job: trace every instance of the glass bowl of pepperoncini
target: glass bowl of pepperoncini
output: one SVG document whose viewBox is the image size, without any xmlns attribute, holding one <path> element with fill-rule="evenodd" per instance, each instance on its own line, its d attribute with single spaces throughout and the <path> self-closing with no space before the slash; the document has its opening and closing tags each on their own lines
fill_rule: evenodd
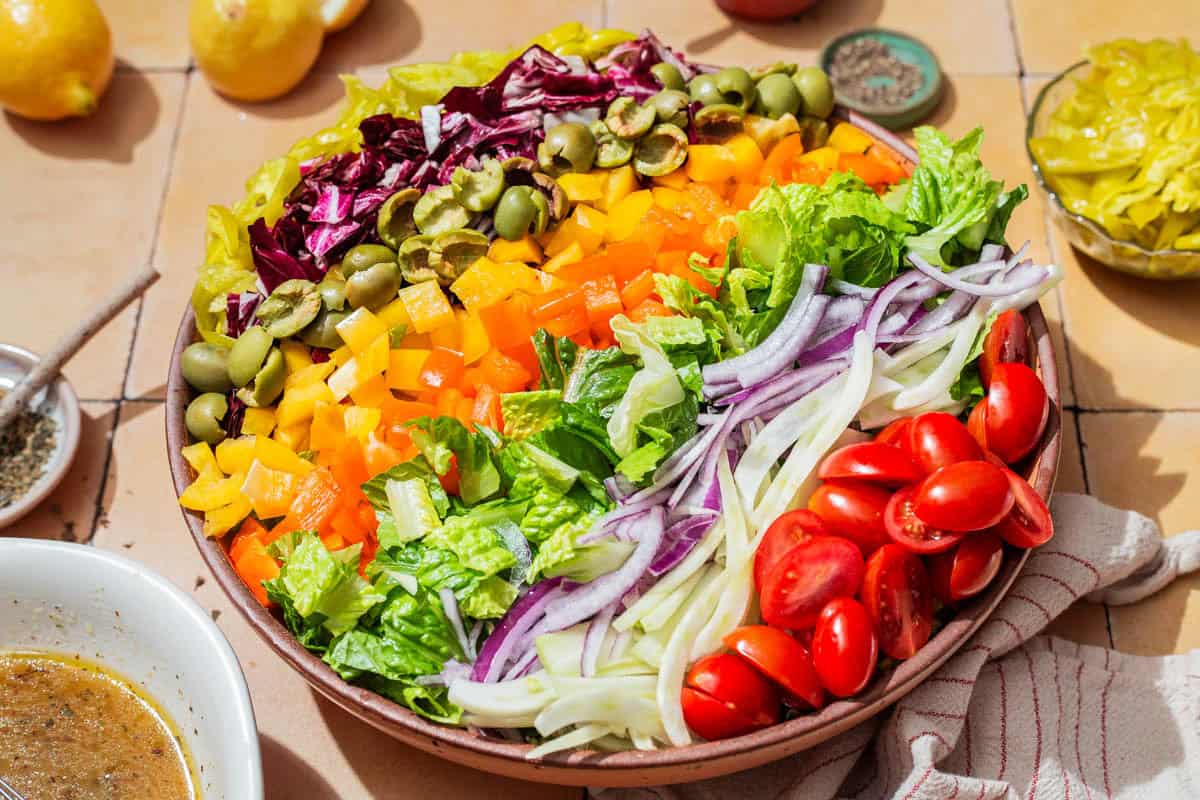
<svg viewBox="0 0 1200 800">
<path fill-rule="evenodd" d="M 1089 50 L 1089 59 L 1078 63 L 1058 75 L 1039 92 L 1027 121 L 1026 145 L 1037 183 L 1045 197 L 1052 217 L 1073 247 L 1112 269 L 1143 277 L 1163 280 L 1200 278 L 1200 55 L 1194 54 L 1170 74 L 1156 73 L 1144 63 L 1151 50 L 1174 43 L 1112 42 Z M 1161 135 L 1146 136 L 1147 129 L 1174 131 L 1171 142 Z M 1195 129 L 1176 136 L 1185 127 Z"/>
</svg>

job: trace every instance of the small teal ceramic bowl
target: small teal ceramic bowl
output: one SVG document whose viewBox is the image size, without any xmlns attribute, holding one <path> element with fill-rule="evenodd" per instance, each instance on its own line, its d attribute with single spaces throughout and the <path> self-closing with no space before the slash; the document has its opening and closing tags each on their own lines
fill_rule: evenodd
<svg viewBox="0 0 1200 800">
<path fill-rule="evenodd" d="M 833 40 L 821 51 L 820 66 L 831 75 L 837 104 L 855 111 L 890 130 L 897 130 L 910 127 L 928 116 L 938 105 L 944 90 L 944 82 L 941 69 L 932 51 L 920 41 L 903 33 L 881 28 L 870 28 L 847 33 Z M 837 54 L 845 48 L 862 46 L 864 41 L 873 41 L 883 45 L 895 60 L 917 68 L 920 83 L 914 94 L 898 104 L 871 104 L 862 102 L 847 92 L 844 83 L 841 87 L 832 68 Z M 894 84 L 896 79 L 887 73 L 868 73 L 865 80 L 869 86 L 884 88 Z"/>
</svg>

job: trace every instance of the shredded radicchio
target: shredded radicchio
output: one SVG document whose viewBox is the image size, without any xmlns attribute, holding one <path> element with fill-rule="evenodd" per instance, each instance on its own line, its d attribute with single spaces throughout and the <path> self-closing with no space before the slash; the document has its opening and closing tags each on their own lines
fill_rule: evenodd
<svg viewBox="0 0 1200 800">
<path fill-rule="evenodd" d="M 264 297 L 256 292 L 246 292 L 244 293 L 232 293 L 227 296 L 226 317 L 226 334 L 234 338 L 239 336 L 255 323 L 255 312 Z"/>
</svg>

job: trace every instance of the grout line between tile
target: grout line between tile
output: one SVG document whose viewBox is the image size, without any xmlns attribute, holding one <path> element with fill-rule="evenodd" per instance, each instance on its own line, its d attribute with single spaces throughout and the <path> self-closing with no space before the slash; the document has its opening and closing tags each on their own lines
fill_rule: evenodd
<svg viewBox="0 0 1200 800">
<path fill-rule="evenodd" d="M 120 422 L 123 403 L 117 402 L 114 407 L 113 422 L 107 437 L 107 446 L 102 468 L 101 477 L 95 502 L 95 507 L 90 531 L 82 543 L 92 545 L 105 514 L 104 507 L 104 498 L 108 483 L 115 442 L 116 433 Z"/>
</svg>

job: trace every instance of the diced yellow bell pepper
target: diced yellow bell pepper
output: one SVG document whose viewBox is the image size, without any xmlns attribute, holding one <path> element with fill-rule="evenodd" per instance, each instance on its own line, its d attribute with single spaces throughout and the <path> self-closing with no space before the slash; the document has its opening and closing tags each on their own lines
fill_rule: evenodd
<svg viewBox="0 0 1200 800">
<path fill-rule="evenodd" d="M 739 181 L 745 183 L 753 183 L 757 181 L 762 169 L 764 159 L 762 153 L 754 139 L 745 133 L 739 133 L 724 142 L 724 146 L 734 154 L 735 162 L 735 178 Z"/>
<path fill-rule="evenodd" d="M 582 260 L 584 256 L 582 245 L 576 240 L 569 245 L 550 259 L 543 265 L 542 269 L 544 273 L 552 274 L 566 265 L 576 263 Z"/>
<path fill-rule="evenodd" d="M 380 309 L 376 312 L 376 316 L 388 330 L 390 330 L 400 325 L 404 325 L 406 329 L 411 329 L 412 323 L 401 299 L 397 298 Z"/>
<path fill-rule="evenodd" d="M 829 146 L 824 146 L 803 154 L 798 159 L 799 163 L 811 164 L 823 170 L 837 170 L 840 152 Z"/>
<path fill-rule="evenodd" d="M 285 390 L 324 382 L 338 365 L 329 360 L 319 363 L 312 363 L 290 374 L 285 381 Z"/>
<path fill-rule="evenodd" d="M 606 236 L 609 241 L 621 241 L 630 238 L 654 203 L 654 193 L 650 190 L 639 190 L 628 194 L 613 206 L 609 214 L 608 225 Z"/>
<path fill-rule="evenodd" d="M 497 262 L 485 257 L 479 259 L 449 287 L 469 311 L 476 311 L 502 301 L 518 290 L 534 293 L 540 291 L 539 271 L 518 262 Z"/>
<path fill-rule="evenodd" d="M 563 190 L 571 203 L 597 203 L 604 195 L 606 176 L 602 174 L 568 173 L 560 176 L 556 179 L 558 184 Z"/>
<path fill-rule="evenodd" d="M 543 271 L 537 273 L 539 284 L 539 292 L 546 292 L 555 291 L 561 289 L 569 288 L 573 285 L 550 273 Z"/>
<path fill-rule="evenodd" d="M 343 345 L 342 347 L 336 349 L 330 353 L 330 361 L 337 366 L 342 366 L 352 358 L 353 354 L 348 346 Z"/>
<path fill-rule="evenodd" d="M 426 333 L 452 321 L 453 311 L 441 286 L 435 281 L 425 281 L 401 288 L 399 295 L 412 321 L 413 329 L 419 333 Z"/>
<path fill-rule="evenodd" d="M 668 211 L 674 211 L 677 207 L 687 204 L 687 198 L 684 192 L 670 187 L 660 186 L 656 186 L 651 191 L 654 205 Z"/>
<path fill-rule="evenodd" d="M 432 331 L 428 335 L 431 346 L 438 347 L 461 352 L 462 342 L 461 319 L 456 311 L 453 321 Z"/>
<path fill-rule="evenodd" d="M 346 435 L 357 439 L 361 442 L 366 443 L 370 434 L 379 426 L 382 418 L 381 409 L 355 406 L 345 406 L 344 411 L 344 424 Z"/>
<path fill-rule="evenodd" d="M 757 144 L 761 153 L 766 156 L 780 140 L 791 134 L 800 132 L 799 124 L 795 116 L 791 114 L 785 114 L 777 119 L 772 119 L 756 115 L 747 115 L 743 120 L 743 129 Z"/>
<path fill-rule="evenodd" d="M 179 497 L 180 505 L 191 510 L 204 511 L 214 510 L 233 502 L 241 496 L 240 488 L 244 475 L 237 473 L 228 477 L 219 477 L 211 473 L 201 474 Z"/>
<path fill-rule="evenodd" d="M 316 402 L 335 403 L 333 393 L 328 385 L 323 382 L 318 382 L 286 389 L 277 407 L 276 416 L 277 425 L 281 427 L 288 427 L 311 419 Z"/>
<path fill-rule="evenodd" d="M 312 424 L 310 428 L 310 447 L 318 451 L 336 448 L 340 445 L 344 437 L 344 419 L 343 406 L 339 404 L 318 403 L 314 409 L 314 415 Z"/>
<path fill-rule="evenodd" d="M 242 430 L 243 435 L 260 436 L 269 436 L 276 426 L 275 407 L 266 408 L 246 408 L 243 419 Z"/>
<path fill-rule="evenodd" d="M 237 438 L 228 438 L 219 443 L 215 449 L 215 455 L 217 463 L 225 474 L 243 473 L 248 470 L 253 459 L 255 439 L 253 435 L 243 435 Z"/>
<path fill-rule="evenodd" d="M 363 307 L 356 310 L 346 318 L 336 325 L 336 329 L 343 340 L 353 353 L 357 355 L 368 347 L 380 336 L 388 333 L 389 328 L 370 311 Z"/>
<path fill-rule="evenodd" d="M 311 352 L 308 346 L 297 340 L 288 339 L 281 342 L 280 347 L 289 376 L 290 375 L 312 364 Z"/>
<path fill-rule="evenodd" d="M 250 503 L 253 511 L 261 520 L 284 516 L 288 511 L 296 495 L 298 479 L 293 474 L 267 467 L 256 459 L 250 467 L 241 486 L 241 492 Z"/>
<path fill-rule="evenodd" d="M 310 424 L 309 420 L 304 420 L 294 425 L 286 427 L 278 426 L 270 438 L 292 451 L 298 453 L 308 449 L 308 444 Z"/>
<path fill-rule="evenodd" d="M 851 123 L 843 122 L 836 125 L 830 134 L 827 144 L 834 149 L 840 152 L 861 154 L 866 152 L 873 142 L 869 135 Z"/>
<path fill-rule="evenodd" d="M 250 501 L 244 497 L 239 495 L 237 499 L 228 505 L 206 512 L 202 528 L 204 535 L 209 538 L 217 538 L 223 536 L 237 526 L 248 516 L 252 509 Z"/>
<path fill-rule="evenodd" d="M 607 215 L 602 211 L 586 205 L 581 205 L 576 208 L 572 216 L 577 220 L 582 227 L 595 232 L 603 239 L 603 234 L 608 222 Z"/>
<path fill-rule="evenodd" d="M 413 332 L 406 335 L 393 349 L 423 349 L 427 350 L 432 348 L 432 344 L 430 334 L 426 333 L 417 333 Z"/>
<path fill-rule="evenodd" d="M 382 374 L 377 374 L 351 391 L 350 398 L 355 405 L 367 407 L 382 408 L 387 401 L 393 397 L 386 385 L 386 380 Z"/>
<path fill-rule="evenodd" d="M 313 470 L 315 466 L 310 462 L 298 456 L 296 452 L 277 440 L 261 436 L 255 438 L 255 446 L 254 457 L 268 467 L 299 475 L 304 475 Z M 307 425 L 305 425 L 305 435 L 307 435 Z"/>
<path fill-rule="evenodd" d="M 689 146 L 687 161 L 684 168 L 689 179 L 699 182 L 723 182 L 734 177 L 736 170 L 736 159 L 732 150 L 720 144 L 695 144 Z"/>
<path fill-rule="evenodd" d="M 199 477 L 207 473 L 218 476 L 222 474 L 212 449 L 207 442 L 197 442 L 181 449 L 181 454 Z"/>
<path fill-rule="evenodd" d="M 390 342 L 390 336 L 386 333 L 376 339 L 363 351 L 356 356 L 357 368 L 357 375 L 356 386 L 360 386 L 375 376 L 381 374 L 387 369 L 389 362 Z"/>
<path fill-rule="evenodd" d="M 527 234 L 519 240 L 511 241 L 498 237 L 490 245 L 487 257 L 494 262 L 519 262 L 536 264 L 541 262 L 543 258 L 541 247 L 533 237 Z"/>
<path fill-rule="evenodd" d="M 628 164 L 614 169 L 609 172 L 608 179 L 603 200 L 599 207 L 606 212 L 610 212 L 622 200 L 629 195 L 638 190 L 639 183 L 633 167 Z"/>
<path fill-rule="evenodd" d="M 575 241 L 581 245 L 585 256 L 595 253 L 603 243 L 607 228 L 608 218 L 603 212 L 586 205 L 578 205 L 571 216 L 562 222 L 557 230 L 552 235 L 545 248 L 545 255 L 552 257 L 566 249 Z"/>
<path fill-rule="evenodd" d="M 430 352 L 429 350 L 408 349 L 410 350 L 391 350 L 390 355 L 390 362 L 386 376 L 388 387 L 392 389 L 411 392 L 417 392 L 427 388 L 420 384 L 418 379 L 420 371 Z"/>
<path fill-rule="evenodd" d="M 469 365 L 477 361 L 488 351 L 490 344 L 486 330 L 480 318 L 464 309 L 456 310 L 456 315 L 459 319 L 462 333 L 462 351 L 465 365 Z"/>
<path fill-rule="evenodd" d="M 339 402 L 349 395 L 359 384 L 359 367 L 357 358 L 352 358 L 340 367 L 328 378 L 327 384 L 335 401 Z"/>
<path fill-rule="evenodd" d="M 686 171 L 686 167 L 681 167 L 666 175 L 653 177 L 652 182 L 658 186 L 663 186 L 679 190 L 684 189 L 689 181 Z"/>
</svg>

